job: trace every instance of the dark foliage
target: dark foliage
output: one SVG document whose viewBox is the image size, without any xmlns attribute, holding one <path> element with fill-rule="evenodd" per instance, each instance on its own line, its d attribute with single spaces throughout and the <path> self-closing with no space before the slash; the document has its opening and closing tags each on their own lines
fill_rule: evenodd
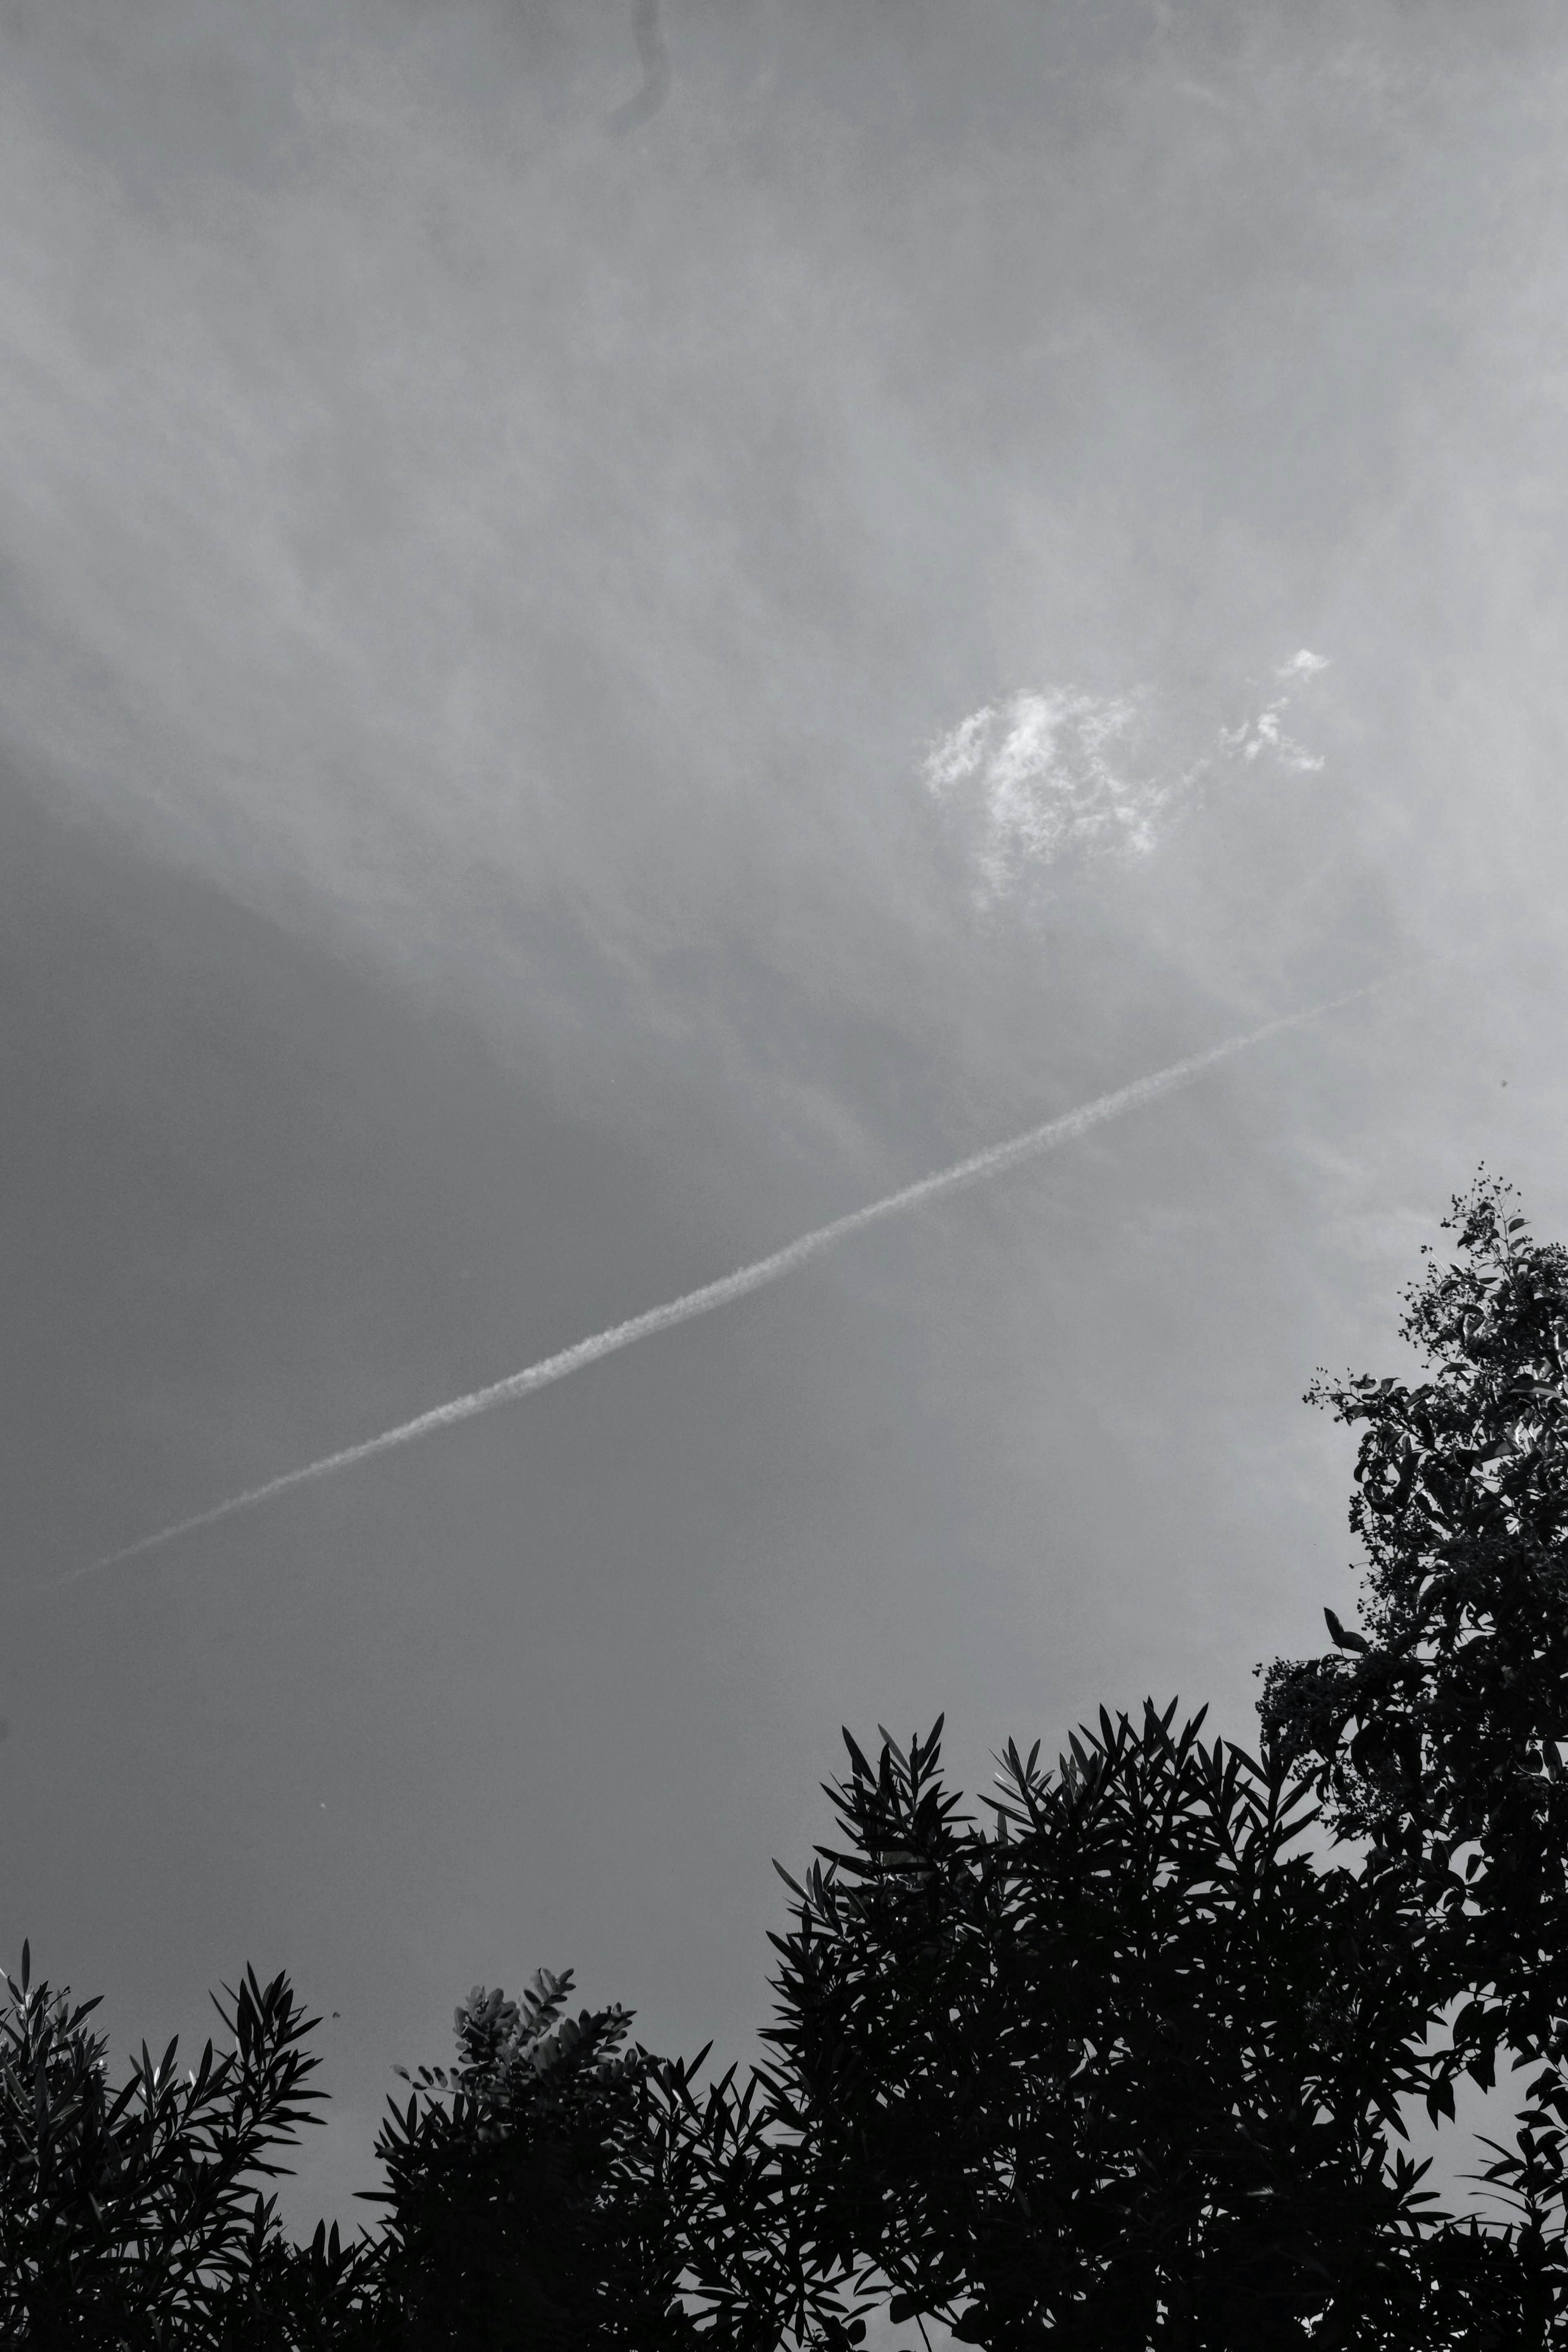
<svg viewBox="0 0 1568 2352">
<path fill-rule="evenodd" d="M 940 1776 L 936 1733 L 902 1751 L 885 1738 L 876 1769 L 851 1741 L 851 1777 L 831 1790 L 846 1836 L 798 1888 L 798 1926 L 779 1948 L 777 2110 L 812 2154 L 817 2190 L 841 2264 L 873 2263 L 895 2290 L 894 2315 L 937 2314 L 965 2340 L 998 2347 L 1301 2343 L 1301 2322 L 1320 2321 L 1320 2343 L 1357 2343 L 1373 2315 L 1399 2315 L 1414 2291 L 1407 2253 L 1426 2225 L 1417 2167 L 1388 2143 L 1399 2097 L 1428 2089 L 1422 2044 L 1432 2017 L 1397 1884 L 1343 1869 L 1320 1872 L 1294 1846 L 1310 1816 L 1275 1757 L 1260 1762 L 1150 1707 L 1140 1726 L 1103 1716 L 1051 1774 L 1009 1748 L 991 1828 L 962 1819 Z"/>
<path fill-rule="evenodd" d="M 477 1987 L 456 2013 L 460 2063 L 452 2070 L 420 2068 L 404 2111 L 393 2105 L 376 2148 L 387 2173 L 382 2321 L 385 2342 L 423 2351 L 477 2345 L 528 2345 L 548 2352 L 674 2352 L 696 2340 L 677 2293 L 687 2255 L 683 2221 L 692 2165 L 682 2125 L 687 2070 L 664 2065 L 626 2041 L 630 2020 L 622 2009 L 566 2014 L 571 1978 L 541 1971 L 520 2004 Z"/>
<path fill-rule="evenodd" d="M 1402 1332 L 1427 1358 L 1427 1380 L 1320 1379 L 1309 1396 L 1362 1431 L 1350 1521 L 1365 1555 L 1363 1625 L 1348 1630 L 1325 1611 L 1333 1653 L 1270 1667 L 1260 1708 L 1266 1728 L 1314 1780 L 1339 1831 L 1369 1845 L 1372 1869 L 1401 1873 L 1421 1911 L 1422 1952 L 1434 1993 L 1452 2012 L 1448 2068 L 1490 2085 L 1502 2059 L 1535 2068 L 1513 2147 L 1497 2150 L 1490 2178 L 1516 2202 L 1538 2303 L 1568 2313 L 1568 2273 L 1560 2236 L 1567 2179 L 1562 2159 L 1568 2096 L 1568 1776 L 1562 1759 L 1568 1738 L 1568 1251 L 1532 1240 L 1506 1188 L 1483 1179 L 1454 1205 L 1455 1262 L 1435 1264 L 1407 1294 Z"/>
<path fill-rule="evenodd" d="M 1260 1713 L 1292 1754 L 1309 1761 L 1341 1829 L 1445 1869 L 1469 1848 L 1453 1894 L 1512 1994 L 1536 1989 L 1552 2009 L 1568 1979 L 1568 1780 L 1561 1758 L 1568 1719 L 1568 1251 L 1531 1241 L 1521 1218 L 1507 1214 L 1507 1189 L 1483 1183 L 1455 1205 L 1458 1262 L 1435 1265 L 1407 1297 L 1402 1332 L 1427 1356 L 1433 1377 L 1412 1384 L 1368 1378 L 1315 1383 L 1310 1397 L 1362 1431 L 1350 1522 L 1366 1555 L 1364 1629 L 1348 1632 L 1326 1611 L 1334 1653 L 1269 1670 Z"/>
<path fill-rule="evenodd" d="M 96 2001 L 78 2005 L 31 1975 L 26 1950 L 21 1982 L 5 1979 L 8 1999 L 0 2007 L 0 2340 L 9 2344 L 112 2352 L 196 2346 L 287 2347 L 347 2342 L 364 2308 L 366 2257 L 324 2231 L 305 2250 L 284 2242 L 273 2201 L 256 2184 L 278 2173 L 277 2152 L 293 2145 L 319 2096 L 307 2083 L 318 2062 L 303 2047 L 311 2026 L 282 1975 L 263 1988 L 250 1971 L 219 2010 L 233 2046 L 218 2054 L 209 2041 L 193 2070 L 178 2074 L 174 2042 L 158 2061 L 144 2047 L 119 2089 L 109 2086 L 104 2042 L 87 2023 Z"/>
</svg>

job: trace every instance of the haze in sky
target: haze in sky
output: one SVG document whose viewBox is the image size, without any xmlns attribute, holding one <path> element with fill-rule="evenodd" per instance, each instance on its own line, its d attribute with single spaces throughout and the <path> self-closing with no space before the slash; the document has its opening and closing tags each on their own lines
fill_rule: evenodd
<svg viewBox="0 0 1568 2352">
<path fill-rule="evenodd" d="M 1092 1708 L 1179 1694 L 1245 1741 L 1258 1660 L 1320 1646 L 1322 1601 L 1349 1610 L 1348 1440 L 1300 1402 L 1315 1366 L 1396 1370 L 1397 1292 L 1479 1160 L 1519 1184 L 1537 1232 L 1565 1236 L 1563 772 L 1568 33 L 1543 3 L 919 0 L 845 9 L 810 0 L 149 0 L 0 4 L 0 835 L 9 1636 L 1 1663 L 7 1949 L 107 2000 L 113 2038 L 201 2028 L 205 1990 L 245 1962 L 290 1968 L 321 2012 L 332 2116 L 290 2197 L 349 2213 L 394 2062 L 440 2057 L 461 1994 L 565 1966 L 657 2047 L 748 2054 L 764 2014 L 776 1879 L 823 1836 L 839 1727 L 947 1726 L 954 1771 L 976 1788 L 1008 1735 L 1051 1743 Z M 989 1184 L 939 1199 L 542 1393 L 66 1587 L 67 1570 L 657 1308 L 911 1183 L 1215 1045 L 1395 972 L 1389 985 Z"/>
</svg>

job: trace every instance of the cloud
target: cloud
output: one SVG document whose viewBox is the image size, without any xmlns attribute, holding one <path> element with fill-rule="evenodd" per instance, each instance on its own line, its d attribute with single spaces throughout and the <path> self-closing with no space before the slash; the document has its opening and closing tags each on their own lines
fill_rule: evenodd
<svg viewBox="0 0 1568 2352">
<path fill-rule="evenodd" d="M 672 78 L 671 59 L 659 21 L 658 0 L 632 0 L 632 31 L 644 79 L 638 91 L 608 117 L 608 127 L 618 134 L 643 125 L 660 110 L 668 94 Z"/>
<path fill-rule="evenodd" d="M 1141 767 L 1137 755 L 1149 731 L 1150 691 L 1142 687 L 1118 698 L 1100 697 L 1070 686 L 1024 689 L 975 711 L 931 745 L 923 765 L 923 778 L 933 798 L 967 814 L 976 831 L 974 854 L 983 898 L 999 898 L 1032 876 L 1060 865 L 1149 854 L 1177 811 L 1191 803 L 1205 781 L 1229 762 L 1250 768 L 1263 758 L 1291 773 L 1317 772 L 1325 761 L 1285 731 L 1282 720 L 1293 696 L 1282 690 L 1233 728 L 1218 727 L 1206 749 L 1184 766 Z M 1280 686 L 1304 684 L 1330 666 L 1326 657 L 1303 647 L 1274 671 Z"/>
<path fill-rule="evenodd" d="M 1266 753 L 1291 772 L 1318 772 L 1324 767 L 1324 760 L 1283 732 L 1282 716 L 1292 699 L 1289 694 L 1281 694 L 1269 702 L 1262 710 L 1233 730 L 1220 729 L 1221 748 L 1250 765 Z M 1276 679 L 1305 682 L 1329 666 L 1327 658 L 1303 648 L 1276 670 Z"/>
<path fill-rule="evenodd" d="M 1112 700 L 1066 687 L 1019 691 L 1000 704 L 978 709 L 932 747 L 924 764 L 925 780 L 935 797 L 969 807 L 979 822 L 977 858 L 986 894 L 999 896 L 1032 868 L 1053 866 L 1065 858 L 1118 851 L 1143 852 L 1154 845 L 1155 821 L 1168 793 L 1157 780 L 1126 772 L 1142 698 L 1136 693 Z"/>
</svg>

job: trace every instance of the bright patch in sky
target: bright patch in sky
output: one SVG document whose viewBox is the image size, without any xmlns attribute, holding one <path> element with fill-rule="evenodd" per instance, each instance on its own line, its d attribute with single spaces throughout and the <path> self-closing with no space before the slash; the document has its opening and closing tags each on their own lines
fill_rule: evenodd
<svg viewBox="0 0 1568 2352">
<path fill-rule="evenodd" d="M 1266 752 L 1292 773 L 1316 772 L 1323 768 L 1324 761 L 1285 733 L 1281 722 L 1291 698 L 1283 692 L 1268 703 L 1261 711 L 1234 730 L 1220 730 L 1220 742 L 1226 751 L 1239 755 L 1245 763 L 1252 763 Z M 1275 671 L 1279 681 L 1305 681 L 1329 666 L 1326 658 L 1303 648 Z"/>
<path fill-rule="evenodd" d="M 1000 704 L 976 710 L 933 747 L 925 764 L 925 782 L 936 797 L 961 799 L 980 813 L 982 830 L 977 857 L 984 886 L 991 895 L 1002 893 L 1031 867 L 1053 865 L 1069 853 L 1095 854 L 1110 849 L 1145 851 L 1154 844 L 1154 823 L 1167 793 L 1158 782 L 1124 772 L 1140 697 L 1106 699 L 1071 688 L 1021 690 Z"/>
<path fill-rule="evenodd" d="M 1284 730 L 1283 718 L 1296 688 L 1329 666 L 1326 657 L 1303 648 L 1274 671 L 1281 691 L 1234 728 L 1219 727 L 1213 750 L 1176 772 L 1138 769 L 1134 754 L 1147 689 L 1106 698 L 1070 687 L 1023 689 L 970 714 L 931 747 L 922 769 L 926 786 L 936 799 L 967 809 L 978 824 L 976 856 L 984 897 L 999 897 L 1030 874 L 1071 858 L 1088 859 L 1109 854 L 1145 854 L 1155 846 L 1166 819 L 1218 765 L 1233 760 L 1252 766 L 1263 756 L 1292 773 L 1316 772 L 1325 762 Z"/>
</svg>

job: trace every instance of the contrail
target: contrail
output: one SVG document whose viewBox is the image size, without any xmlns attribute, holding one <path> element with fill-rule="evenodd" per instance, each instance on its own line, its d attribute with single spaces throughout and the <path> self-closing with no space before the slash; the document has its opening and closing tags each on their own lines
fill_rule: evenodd
<svg viewBox="0 0 1568 2352">
<path fill-rule="evenodd" d="M 1010 1169 L 1197 1080 L 1213 1067 L 1270 1039 L 1364 997 L 1384 983 L 1380 981 L 1278 1019 L 1190 1056 L 831 1221 L 773 1253 L 664 1305 L 607 1328 L 527 1368 L 376 1435 L 291 1470 L 68 1573 L 61 1583 L 133 1559 L 301 1486 L 522 1398 L 627 1347 L 733 1302 L 791 1273 L 828 1249 L 882 1220 L 921 1206 Z"/>
</svg>

